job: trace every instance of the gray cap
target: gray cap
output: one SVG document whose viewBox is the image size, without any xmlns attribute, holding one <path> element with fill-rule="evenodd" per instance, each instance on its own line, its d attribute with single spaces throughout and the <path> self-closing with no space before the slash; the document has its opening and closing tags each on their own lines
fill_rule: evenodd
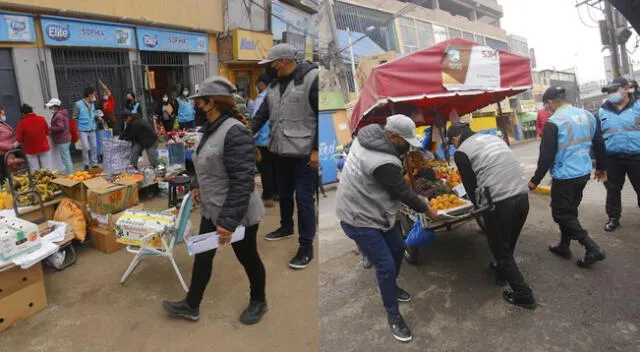
<svg viewBox="0 0 640 352">
<path fill-rule="evenodd" d="M 386 124 L 384 128 L 386 131 L 394 133 L 408 142 L 411 146 L 420 148 L 421 144 L 415 133 L 416 126 L 413 120 L 407 116 L 399 114 L 388 117 L 386 120 Z"/>
<path fill-rule="evenodd" d="M 201 83 L 198 88 L 196 93 L 188 98 L 191 99 L 200 97 L 213 96 L 228 96 L 232 97 L 237 90 L 235 86 L 227 79 L 221 76 L 211 76 Z"/>
<path fill-rule="evenodd" d="M 268 57 L 257 64 L 262 65 L 267 64 L 280 59 L 287 59 L 296 60 L 298 52 L 292 45 L 285 43 L 274 45 L 269 51 Z"/>
</svg>

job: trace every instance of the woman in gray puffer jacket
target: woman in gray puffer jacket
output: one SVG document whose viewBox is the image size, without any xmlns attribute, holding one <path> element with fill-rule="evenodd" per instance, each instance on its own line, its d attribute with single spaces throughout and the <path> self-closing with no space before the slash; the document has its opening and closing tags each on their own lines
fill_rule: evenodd
<svg viewBox="0 0 640 352">
<path fill-rule="evenodd" d="M 241 322 L 248 325 L 258 323 L 267 310 L 265 291 L 265 269 L 257 250 L 256 237 L 259 223 L 264 216 L 264 210 L 260 196 L 255 188 L 254 171 L 256 160 L 255 145 L 245 117 L 237 108 L 234 99 L 235 86 L 223 77 L 213 76 L 204 81 L 200 86 L 197 94 L 189 99 L 194 99 L 196 106 L 205 112 L 207 121 L 203 128 L 203 134 L 194 157 L 194 163 L 197 178 L 192 191 L 195 201 L 201 203 L 202 220 L 200 226 L 200 234 L 208 233 L 216 231 L 219 236 L 219 245 L 230 244 L 232 233 L 240 226 L 246 227 L 244 239 L 231 244 L 236 256 L 245 269 L 250 283 L 250 303 L 239 318 Z M 191 284 L 186 299 L 178 302 L 164 302 L 163 306 L 170 314 L 192 320 L 199 320 L 199 306 L 212 272 L 212 263 L 216 249 L 195 255 Z"/>
</svg>

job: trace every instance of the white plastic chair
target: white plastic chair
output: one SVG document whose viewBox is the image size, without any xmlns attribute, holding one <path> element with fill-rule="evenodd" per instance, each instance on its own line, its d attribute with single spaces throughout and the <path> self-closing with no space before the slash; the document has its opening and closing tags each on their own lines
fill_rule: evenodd
<svg viewBox="0 0 640 352">
<path fill-rule="evenodd" d="M 170 229 L 172 236 L 161 236 L 162 249 L 155 247 L 149 244 L 149 240 L 158 233 L 149 234 L 141 238 L 142 245 L 138 247 L 132 246 L 127 246 L 127 251 L 136 254 L 128 268 L 125 272 L 121 279 L 121 284 L 124 284 L 125 282 L 145 256 L 161 256 L 169 259 L 184 290 L 188 293 L 188 288 L 175 261 L 173 253 L 174 248 L 183 240 L 184 236 L 187 231 L 189 223 L 189 219 L 193 206 L 193 200 L 190 191 L 183 199 L 179 213 L 176 219 L 176 229 Z"/>
</svg>

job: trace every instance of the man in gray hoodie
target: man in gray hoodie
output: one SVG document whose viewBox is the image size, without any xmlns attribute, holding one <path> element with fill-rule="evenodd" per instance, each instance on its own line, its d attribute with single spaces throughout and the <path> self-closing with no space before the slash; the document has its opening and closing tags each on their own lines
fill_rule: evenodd
<svg viewBox="0 0 640 352">
<path fill-rule="evenodd" d="M 428 208 L 428 203 L 413 191 L 403 177 L 401 156 L 410 150 L 410 146 L 419 147 L 420 143 L 415 134 L 415 123 L 406 115 L 395 115 L 388 118 L 384 129 L 379 125 L 375 124 L 364 127 L 359 132 L 351 147 L 343 169 L 337 195 L 336 211 L 344 231 L 358 246 L 375 267 L 377 280 L 392 333 L 397 340 L 408 343 L 412 338 L 411 332 L 400 314 L 398 302 L 408 302 L 412 298 L 409 294 L 397 286 L 396 280 L 400 270 L 405 248 L 405 244 L 397 227 L 395 218 L 402 202 L 416 211 L 423 213 L 428 212 L 429 217 L 433 218 L 437 217 L 436 213 Z"/>
</svg>

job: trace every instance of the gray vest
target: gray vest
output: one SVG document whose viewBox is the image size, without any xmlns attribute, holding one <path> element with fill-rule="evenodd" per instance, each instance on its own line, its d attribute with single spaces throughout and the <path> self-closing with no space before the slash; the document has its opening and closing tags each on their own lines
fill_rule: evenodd
<svg viewBox="0 0 640 352">
<path fill-rule="evenodd" d="M 524 193 L 528 193 L 527 182 L 519 162 L 512 151 L 501 138 L 492 135 L 480 134 L 475 134 L 464 141 L 460 146 L 459 151 L 463 152 L 469 159 L 477 180 L 478 189 L 488 188 L 493 202 L 498 202 Z"/>
<path fill-rule="evenodd" d="M 241 122 L 233 118 L 229 118 L 223 122 L 215 132 L 208 138 L 198 154 L 194 154 L 194 164 L 199 185 L 202 211 L 202 216 L 210 220 L 215 224 L 222 207 L 226 200 L 229 188 L 229 179 L 223 161 L 225 137 L 230 128 L 236 125 L 243 126 Z M 258 191 L 254 190 L 250 197 L 249 207 L 240 224 L 246 227 L 258 224 L 264 216 L 265 211 Z"/>
<path fill-rule="evenodd" d="M 393 198 L 374 177 L 372 172 L 379 166 L 391 163 L 400 167 L 402 166 L 400 159 L 393 155 L 366 149 L 360 145 L 357 138 L 353 143 L 341 174 L 340 184 L 337 191 L 336 212 L 339 219 L 352 226 L 373 228 L 387 231 L 395 225 L 395 219 L 401 203 Z"/>
<path fill-rule="evenodd" d="M 318 75 L 318 69 L 314 69 L 305 74 L 302 85 L 296 86 L 294 80 L 290 81 L 283 94 L 281 94 L 279 84 L 269 87 L 267 96 L 270 112 L 269 118 L 271 131 L 269 148 L 271 152 L 281 156 L 290 157 L 306 157 L 310 155 L 313 148 L 314 136 L 317 132 L 317 116 L 308 99 L 312 84 Z"/>
</svg>

